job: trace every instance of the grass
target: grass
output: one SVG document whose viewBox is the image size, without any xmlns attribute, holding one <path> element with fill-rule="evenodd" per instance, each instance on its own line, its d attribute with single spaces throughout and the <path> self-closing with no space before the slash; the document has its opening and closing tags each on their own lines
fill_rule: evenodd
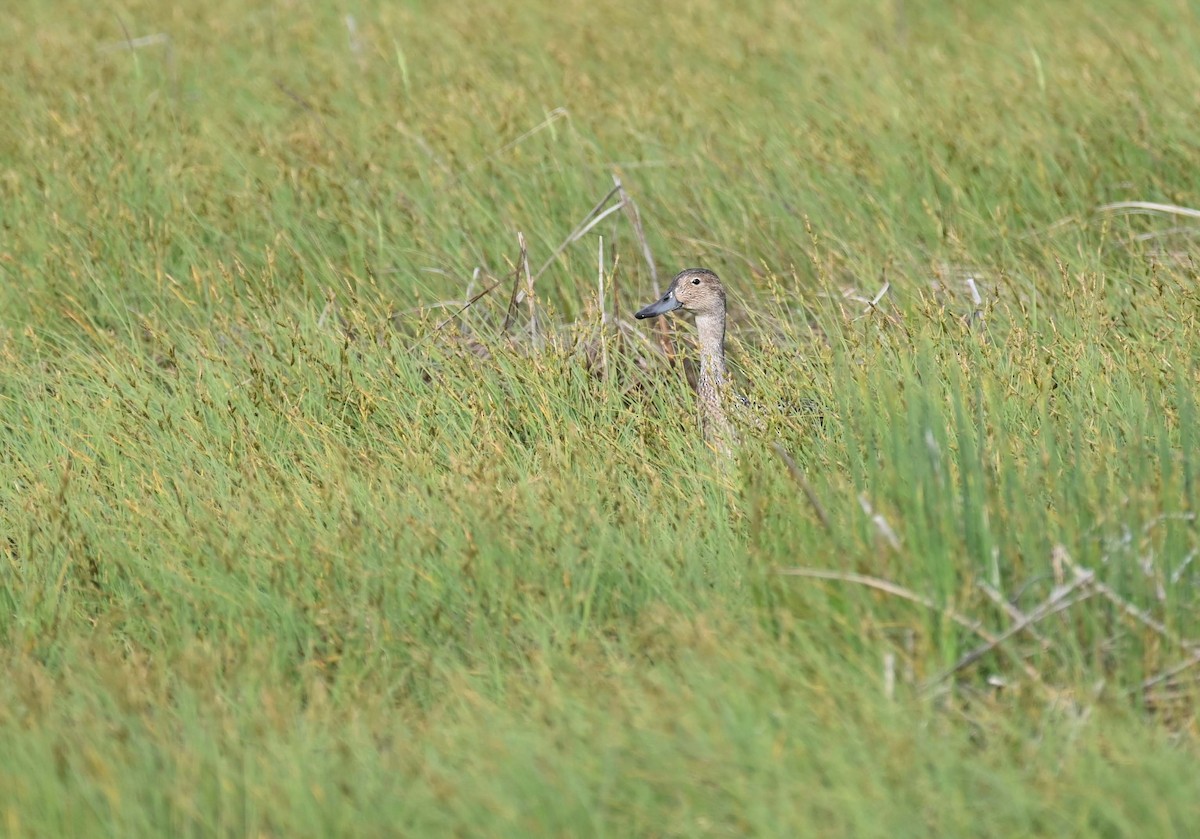
<svg viewBox="0 0 1200 839">
<path fill-rule="evenodd" d="M 1194 135 L 1200 28 L 1186 3 L 1118 4 L 754 3 L 742 13 L 708 0 L 651 10 L 626 0 L 550 4 L 218 3 L 183 8 L 24 3 L 0 13 L 0 224 L 0 657 L 0 828 L 6 836 L 648 835 L 911 836 L 1191 836 L 1197 831 L 1198 510 L 1196 225 L 1185 215 L 1097 209 L 1128 200 L 1196 208 L 1200 154 Z M 631 322 L 679 267 L 713 267 L 732 291 L 731 351 L 741 387 L 763 405 L 817 403 L 821 413 L 771 414 L 726 463 L 698 441 L 685 369 L 692 331 Z M 558 251 L 617 175 L 638 207 L 644 241 L 625 207 Z"/>
</svg>

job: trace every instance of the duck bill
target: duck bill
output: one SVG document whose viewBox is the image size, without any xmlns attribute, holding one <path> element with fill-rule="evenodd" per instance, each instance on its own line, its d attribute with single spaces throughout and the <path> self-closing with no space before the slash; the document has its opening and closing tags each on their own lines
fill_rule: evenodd
<svg viewBox="0 0 1200 839">
<path fill-rule="evenodd" d="M 666 293 L 661 299 L 647 306 L 635 313 L 636 319 L 644 319 L 659 316 L 678 309 L 683 305 L 676 298 L 673 290 Z"/>
</svg>

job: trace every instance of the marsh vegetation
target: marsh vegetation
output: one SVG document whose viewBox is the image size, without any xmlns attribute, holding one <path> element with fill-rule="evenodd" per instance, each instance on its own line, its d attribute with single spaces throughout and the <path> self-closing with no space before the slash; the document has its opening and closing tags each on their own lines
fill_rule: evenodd
<svg viewBox="0 0 1200 839">
<path fill-rule="evenodd" d="M 0 12 L 0 655 L 0 829 L 7 836 L 1146 836 L 1197 835 L 1198 610 L 1197 236 L 1200 25 L 1188 3 L 749 2 L 741 12 L 719 2 L 401 3 L 214 2 L 173 5 L 138 1 L 113 6 L 21 2 Z M 823 421 L 781 413 L 722 466 L 696 432 L 692 328 L 632 317 L 689 264 L 716 270 L 729 292 L 728 363 L 738 388 L 762 405 L 818 401 Z"/>
</svg>

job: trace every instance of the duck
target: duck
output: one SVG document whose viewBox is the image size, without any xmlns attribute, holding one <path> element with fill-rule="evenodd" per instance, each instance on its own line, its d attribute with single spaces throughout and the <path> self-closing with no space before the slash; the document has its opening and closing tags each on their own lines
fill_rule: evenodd
<svg viewBox="0 0 1200 839">
<path fill-rule="evenodd" d="M 700 364 L 697 384 L 701 430 L 706 443 L 720 451 L 729 452 L 735 438 L 727 412 L 730 395 L 729 376 L 725 360 L 726 292 L 718 276 L 707 268 L 688 268 L 676 275 L 663 296 L 635 313 L 638 320 L 657 317 L 678 310 L 694 313 L 698 336 Z"/>
</svg>

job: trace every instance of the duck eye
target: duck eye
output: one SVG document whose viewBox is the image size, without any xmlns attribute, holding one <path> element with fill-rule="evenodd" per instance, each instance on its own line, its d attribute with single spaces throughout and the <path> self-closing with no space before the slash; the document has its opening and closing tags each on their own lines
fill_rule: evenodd
<svg viewBox="0 0 1200 839">
<path fill-rule="evenodd" d="M 701 284 L 701 280 L 699 278 L 695 278 L 691 281 L 693 285 L 699 285 Z"/>
</svg>

